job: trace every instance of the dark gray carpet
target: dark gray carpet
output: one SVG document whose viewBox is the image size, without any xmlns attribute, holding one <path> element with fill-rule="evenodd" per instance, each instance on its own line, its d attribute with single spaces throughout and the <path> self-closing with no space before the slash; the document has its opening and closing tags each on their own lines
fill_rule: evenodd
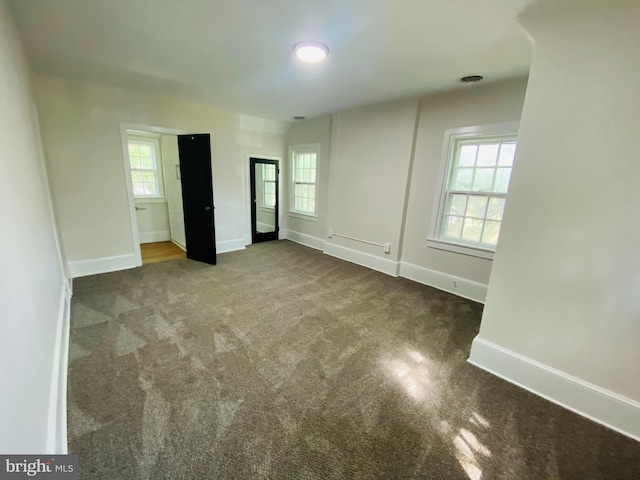
<svg viewBox="0 0 640 480">
<path fill-rule="evenodd" d="M 640 443 L 630 440 L 465 363 L 479 326 L 482 306 L 407 280 L 387 276 L 286 241 L 253 245 L 245 251 L 219 255 L 219 264 L 213 267 L 188 260 L 177 260 L 110 274 L 78 279 L 74 282 L 69 377 L 70 453 L 79 454 L 81 479 L 363 479 L 367 478 L 486 479 L 640 479 Z"/>
</svg>

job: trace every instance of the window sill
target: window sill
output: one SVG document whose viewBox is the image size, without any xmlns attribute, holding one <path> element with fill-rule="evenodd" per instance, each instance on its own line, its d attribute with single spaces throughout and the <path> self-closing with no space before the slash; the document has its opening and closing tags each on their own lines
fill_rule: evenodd
<svg viewBox="0 0 640 480">
<path fill-rule="evenodd" d="M 465 255 L 492 260 L 494 256 L 494 251 L 480 247 L 476 247 L 467 245 L 454 243 L 433 238 L 427 238 L 427 247 Z"/>
<path fill-rule="evenodd" d="M 291 217 L 313 222 L 318 222 L 318 217 L 315 215 L 307 214 L 296 212 L 290 211 L 288 215 Z"/>
<path fill-rule="evenodd" d="M 143 204 L 162 203 L 166 203 L 167 199 L 164 197 L 135 197 L 135 204 Z"/>
</svg>

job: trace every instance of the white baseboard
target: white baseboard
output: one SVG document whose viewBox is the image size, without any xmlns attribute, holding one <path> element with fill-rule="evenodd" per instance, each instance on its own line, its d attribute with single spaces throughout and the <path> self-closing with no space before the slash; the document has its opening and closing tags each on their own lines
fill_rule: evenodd
<svg viewBox="0 0 640 480">
<path fill-rule="evenodd" d="M 186 252 L 186 246 L 184 245 L 180 242 L 175 239 L 172 238 L 171 241 L 173 243 L 184 251 Z"/>
<path fill-rule="evenodd" d="M 154 231 L 152 232 L 145 232 L 139 233 L 139 243 L 143 244 L 144 243 L 151 243 L 156 242 L 171 241 L 170 231 Z"/>
<path fill-rule="evenodd" d="M 290 230 L 282 230 L 280 233 L 280 238 L 285 239 L 322 251 L 324 247 L 324 240 L 320 238 L 299 232 L 294 231 Z"/>
<path fill-rule="evenodd" d="M 242 239 L 238 239 L 223 241 L 216 241 L 216 251 L 218 254 L 241 250 L 245 249 L 246 247 L 244 238 L 240 238 Z"/>
<path fill-rule="evenodd" d="M 76 278 L 91 275 L 105 273 L 133 268 L 141 266 L 141 262 L 137 258 L 135 254 L 128 254 L 119 256 L 107 257 L 88 260 L 68 262 L 68 270 L 71 278 Z"/>
<path fill-rule="evenodd" d="M 329 242 L 325 242 L 323 251 L 324 253 L 353 263 L 370 268 L 392 276 L 398 276 L 399 262 L 397 262 L 341 246 Z"/>
<path fill-rule="evenodd" d="M 67 444 L 67 376 L 69 341 L 70 316 L 71 288 L 70 279 L 62 283 L 59 312 L 57 321 L 51 382 L 47 430 L 47 438 L 46 453 L 53 454 L 67 454 L 68 449 Z"/>
<path fill-rule="evenodd" d="M 251 235 L 249 234 L 243 234 L 244 243 L 245 247 L 246 245 L 250 245 L 252 244 Z"/>
<path fill-rule="evenodd" d="M 563 407 L 634 439 L 640 441 L 640 402 L 628 398 L 605 389 L 511 351 L 477 336 L 474 340 L 468 362 Z"/>
<path fill-rule="evenodd" d="M 399 275 L 403 277 L 447 292 L 465 298 L 484 304 L 487 291 L 487 285 L 426 268 L 405 262 L 400 262 L 400 268 Z"/>
<path fill-rule="evenodd" d="M 263 232 L 272 232 L 275 230 L 275 226 L 273 225 L 258 222 L 256 225 L 258 231 Z"/>
</svg>

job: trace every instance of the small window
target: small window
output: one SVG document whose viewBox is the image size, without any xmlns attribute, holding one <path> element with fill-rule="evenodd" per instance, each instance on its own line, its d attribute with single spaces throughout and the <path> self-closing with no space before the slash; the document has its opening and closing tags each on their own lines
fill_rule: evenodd
<svg viewBox="0 0 640 480">
<path fill-rule="evenodd" d="M 517 134 L 476 134 L 451 134 L 449 138 L 449 155 L 447 173 L 440 206 L 437 229 L 437 239 L 444 242 L 477 248 L 493 252 L 498 242 L 502 218 L 517 147 Z"/>
<path fill-rule="evenodd" d="M 297 146 L 291 147 L 292 181 L 292 205 L 291 212 L 313 216 L 317 216 L 317 186 L 318 166 L 317 162 L 319 151 L 319 145 L 310 145 L 306 146 Z"/>
<path fill-rule="evenodd" d="M 264 207 L 275 208 L 276 202 L 276 166 L 272 164 L 262 164 L 263 197 L 262 206 Z"/>
<path fill-rule="evenodd" d="M 154 139 L 133 139 L 130 137 L 128 141 L 128 149 L 134 195 L 137 198 L 157 198 L 163 196 L 158 142 Z"/>
</svg>

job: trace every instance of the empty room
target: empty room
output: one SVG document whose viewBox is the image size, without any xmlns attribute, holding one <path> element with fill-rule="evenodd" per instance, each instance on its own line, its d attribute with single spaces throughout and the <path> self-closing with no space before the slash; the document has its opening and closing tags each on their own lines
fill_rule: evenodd
<svg viewBox="0 0 640 480">
<path fill-rule="evenodd" d="M 0 478 L 37 478 L 53 471 L 63 479 L 640 479 L 640 231 L 636 195 L 640 179 L 637 130 L 640 123 L 640 3 L 634 0 L 455 0 L 239 1 L 0 0 L 0 220 L 3 224 L 0 317 Z"/>
</svg>

